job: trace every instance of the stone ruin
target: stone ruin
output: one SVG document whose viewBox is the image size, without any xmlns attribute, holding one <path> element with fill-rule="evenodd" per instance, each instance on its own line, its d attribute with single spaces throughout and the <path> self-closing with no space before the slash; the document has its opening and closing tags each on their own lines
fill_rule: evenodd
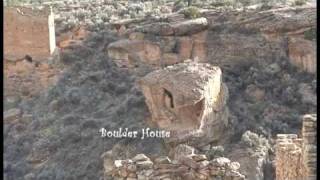
<svg viewBox="0 0 320 180">
<path fill-rule="evenodd" d="M 152 116 L 152 120 L 159 128 L 171 131 L 171 136 L 169 141 L 178 143 L 182 143 L 187 141 L 195 146 L 200 145 L 199 143 L 207 144 L 218 139 L 225 128 L 227 124 L 228 114 L 228 110 L 225 105 L 228 97 L 228 93 L 226 85 L 222 82 L 221 71 L 219 67 L 214 66 L 204 63 L 197 63 L 187 59 L 187 61 L 152 72 L 141 79 L 140 84 L 144 95 L 146 99 L 146 103 Z"/>
<path fill-rule="evenodd" d="M 138 154 L 131 159 L 121 160 L 112 161 L 112 151 L 108 151 L 102 155 L 104 159 L 104 174 L 106 178 L 111 176 L 115 179 L 138 180 L 179 180 L 183 179 L 188 180 L 193 180 L 197 179 L 202 180 L 210 179 L 229 180 L 243 180 L 246 178 L 239 172 L 240 164 L 237 162 L 232 162 L 228 159 L 223 157 L 216 158 L 211 160 L 207 159 L 206 155 L 200 154 L 182 154 L 177 158 L 171 159 L 165 156 L 162 156 L 152 159 L 143 154 Z"/>
<path fill-rule="evenodd" d="M 12 60 L 20 59 L 28 55 L 33 59 L 38 60 L 43 60 L 48 58 L 54 51 L 56 46 L 55 35 L 54 18 L 54 14 L 47 8 L 41 9 L 41 10 L 23 7 L 4 7 L 4 55 L 5 59 Z"/>
<path fill-rule="evenodd" d="M 311 115 L 305 115 L 303 118 L 302 137 L 300 138 L 295 134 L 278 134 L 276 144 L 276 180 L 285 180 L 289 179 L 296 180 L 316 180 L 316 161 L 317 159 L 316 154 L 317 150 L 316 143 L 316 138 L 317 118 L 315 113 Z"/>
</svg>

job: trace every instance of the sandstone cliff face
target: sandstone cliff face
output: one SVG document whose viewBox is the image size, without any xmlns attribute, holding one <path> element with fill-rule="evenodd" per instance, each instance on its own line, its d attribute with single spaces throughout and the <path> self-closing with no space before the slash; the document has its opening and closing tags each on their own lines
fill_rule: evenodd
<svg viewBox="0 0 320 180">
<path fill-rule="evenodd" d="M 200 19 L 186 20 L 179 23 L 162 23 L 162 22 L 147 24 L 140 27 L 134 28 L 127 30 L 127 35 L 130 40 L 129 41 L 123 40 L 110 44 L 107 49 L 109 57 L 118 62 L 129 61 L 126 59 L 132 59 L 137 57 L 126 64 L 131 64 L 131 67 L 138 64 L 139 61 L 150 65 L 158 67 L 170 65 L 178 63 L 190 58 L 197 59 L 200 61 L 205 61 L 206 53 L 206 35 L 208 34 L 204 30 L 208 27 L 207 18 L 198 18 Z M 149 54 L 145 56 L 137 55 L 138 53 Z M 139 48 L 139 44 L 144 44 L 143 48 Z M 138 37 L 137 34 L 143 34 Z M 136 44 L 138 40 L 140 43 Z"/>
<path fill-rule="evenodd" d="M 290 60 L 291 63 L 296 66 L 300 68 L 301 70 L 312 73 L 316 73 L 317 68 L 317 64 L 316 59 L 317 61 L 316 54 L 316 42 L 315 42 L 301 38 L 290 38 L 288 44 L 288 52 Z"/>
<path fill-rule="evenodd" d="M 227 88 L 221 80 L 221 71 L 219 67 L 215 67 L 208 64 L 195 63 L 189 60 L 184 62 L 158 70 L 154 71 L 142 78 L 140 82 L 142 90 L 146 98 L 146 102 L 152 115 L 152 119 L 160 128 L 172 131 L 172 136 L 170 141 L 179 142 L 183 142 L 188 141 L 192 143 L 204 144 L 214 140 L 218 139 L 227 123 L 228 115 L 227 109 L 225 106 L 228 95 Z"/>
<path fill-rule="evenodd" d="M 157 54 L 160 61 L 159 65 L 168 65 L 181 62 L 186 59 L 190 58 L 200 62 L 209 62 L 224 68 L 231 68 L 243 64 L 257 62 L 261 64 L 269 64 L 275 61 L 288 61 L 303 71 L 314 73 L 316 69 L 315 42 L 305 38 L 305 33 L 316 26 L 315 7 L 305 7 L 303 8 L 282 8 L 259 12 L 248 12 L 242 13 L 235 11 L 226 12 L 212 11 L 203 12 L 202 18 L 191 20 L 184 19 L 176 15 L 172 15 L 163 20 L 147 20 L 142 23 L 128 23 L 122 24 L 127 30 L 122 34 L 123 38 L 127 38 L 138 32 L 144 34 L 143 39 L 157 43 L 161 50 L 161 54 Z M 146 58 L 148 64 L 154 64 L 152 59 Z M 183 22 L 177 22 L 178 19 Z M 112 50 L 111 46 L 108 51 Z"/>
</svg>

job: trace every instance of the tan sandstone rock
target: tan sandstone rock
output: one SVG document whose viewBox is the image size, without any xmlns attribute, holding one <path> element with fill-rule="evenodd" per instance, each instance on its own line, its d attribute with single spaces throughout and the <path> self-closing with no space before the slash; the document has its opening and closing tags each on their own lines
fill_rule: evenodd
<svg viewBox="0 0 320 180">
<path fill-rule="evenodd" d="M 150 73 L 139 81 L 143 92 L 146 98 L 146 102 L 151 113 L 152 119 L 160 128 L 172 131 L 171 141 L 186 141 L 195 138 L 202 138 L 201 141 L 192 140 L 195 142 L 211 141 L 215 138 L 217 138 L 225 126 L 226 117 L 225 110 L 225 99 L 228 97 L 223 93 L 227 93 L 226 88 L 221 81 L 221 71 L 219 67 L 212 66 L 208 64 L 197 63 L 189 61 L 184 61 L 186 62 L 173 65 Z"/>
<path fill-rule="evenodd" d="M 315 73 L 317 68 L 316 51 L 316 46 L 315 42 L 307 40 L 300 38 L 290 38 L 288 44 L 288 53 L 290 60 L 291 63 L 296 66 L 300 69 L 306 71 L 310 73 Z"/>
<path fill-rule="evenodd" d="M 157 44 L 149 41 L 139 40 L 120 40 L 110 44 L 107 49 L 108 51 L 108 56 L 112 59 L 116 61 L 116 62 L 119 66 L 132 67 L 136 64 L 142 63 L 146 63 L 151 65 L 154 64 L 159 64 L 160 60 L 161 53 L 160 48 Z"/>
</svg>

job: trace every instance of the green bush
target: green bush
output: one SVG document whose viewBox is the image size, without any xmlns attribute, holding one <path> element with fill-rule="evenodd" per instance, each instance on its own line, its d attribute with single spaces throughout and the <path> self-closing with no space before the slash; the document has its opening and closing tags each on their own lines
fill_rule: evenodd
<svg viewBox="0 0 320 180">
<path fill-rule="evenodd" d="M 241 138 L 241 142 L 245 145 L 246 145 L 250 147 L 259 148 L 259 147 L 268 146 L 269 144 L 268 145 L 268 140 L 265 138 L 261 136 L 257 135 L 257 134 L 250 131 L 246 131 L 242 136 Z"/>
<path fill-rule="evenodd" d="M 262 10 L 268 10 L 272 8 L 272 5 L 268 4 L 261 4 L 263 5 L 259 8 Z"/>
<path fill-rule="evenodd" d="M 316 29 L 314 28 L 312 28 L 304 32 L 304 38 L 308 40 L 315 40 L 316 38 Z"/>
<path fill-rule="evenodd" d="M 221 1 L 217 2 L 213 2 L 212 1 L 211 6 L 218 7 L 232 6 L 232 2 L 230 1 Z"/>
<path fill-rule="evenodd" d="M 251 4 L 251 0 L 237 0 L 238 2 L 239 3 L 245 8 Z"/>
<path fill-rule="evenodd" d="M 206 154 L 206 155 L 209 159 L 213 159 L 218 157 L 222 157 L 224 152 L 224 148 L 221 146 L 215 146 L 211 148 Z"/>
<path fill-rule="evenodd" d="M 193 19 L 201 17 L 201 14 L 198 8 L 196 7 L 190 6 L 192 7 L 189 7 L 184 10 L 183 9 L 183 13 L 186 18 Z"/>
<path fill-rule="evenodd" d="M 305 5 L 307 1 L 305 0 L 296 0 L 293 2 L 293 6 L 300 6 Z"/>
</svg>

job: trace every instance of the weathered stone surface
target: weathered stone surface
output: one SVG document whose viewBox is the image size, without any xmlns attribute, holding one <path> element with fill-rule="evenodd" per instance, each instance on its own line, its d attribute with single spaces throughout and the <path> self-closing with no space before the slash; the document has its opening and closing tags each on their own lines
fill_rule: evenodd
<svg viewBox="0 0 320 180">
<path fill-rule="evenodd" d="M 8 122 L 15 120 L 16 120 L 20 117 L 22 112 L 21 111 L 20 109 L 14 108 L 9 110 L 8 110 L 4 112 L 4 121 L 10 121 Z"/>
<path fill-rule="evenodd" d="M 136 165 L 138 169 L 148 169 L 152 168 L 153 164 L 153 162 L 149 160 L 145 161 L 140 161 L 136 162 Z"/>
<path fill-rule="evenodd" d="M 136 156 L 132 158 L 132 161 L 136 162 L 141 161 L 146 161 L 150 160 L 146 155 L 142 154 L 137 154 Z"/>
<path fill-rule="evenodd" d="M 155 64 L 159 64 L 160 60 L 161 53 L 159 45 L 156 44 L 149 41 L 139 40 L 120 40 L 110 44 L 107 49 L 109 57 L 115 60 L 118 65 L 121 66 L 131 67 L 135 65 L 136 64 L 142 63 L 146 63 L 151 65 Z"/>
<path fill-rule="evenodd" d="M 179 54 L 173 53 L 164 53 L 162 57 L 163 63 L 163 64 L 167 66 L 167 65 L 171 65 L 176 64 L 180 62 L 178 55 Z"/>
<path fill-rule="evenodd" d="M 183 60 L 190 59 L 191 57 L 193 45 L 193 42 L 191 38 L 189 37 L 180 37 L 177 42 L 177 51 L 179 54 L 179 59 Z"/>
<path fill-rule="evenodd" d="M 174 25 L 173 26 L 175 34 L 176 35 L 182 35 L 193 34 L 202 31 L 207 28 L 208 24 L 207 19 L 205 18 L 197 18 L 199 19 L 194 19 L 181 22 Z"/>
<path fill-rule="evenodd" d="M 130 34 L 129 37 L 130 40 L 143 40 L 144 38 L 144 34 L 139 32 L 134 32 Z"/>
<path fill-rule="evenodd" d="M 223 157 L 218 157 L 220 158 L 217 158 L 211 161 L 211 164 L 215 166 L 221 166 L 222 167 L 227 166 L 232 162 L 228 159 Z"/>
<path fill-rule="evenodd" d="M 107 175 L 111 175 L 112 172 L 114 167 L 113 168 L 114 162 L 114 161 L 112 157 L 112 151 L 110 151 L 112 150 L 108 151 L 102 154 L 101 156 L 104 160 L 103 167 L 104 165 L 104 173 Z M 121 164 L 120 166 L 119 162 L 117 162 L 117 166 L 119 166 L 120 168 Z"/>
<path fill-rule="evenodd" d="M 194 154 L 190 155 L 191 158 L 197 162 L 207 160 L 207 159 L 206 155 L 202 154 Z"/>
<path fill-rule="evenodd" d="M 163 161 L 164 157 L 159 157 L 154 162 L 150 161 L 151 163 L 154 163 L 154 165 L 147 168 L 139 168 L 134 172 L 130 172 L 126 166 L 114 167 L 118 171 L 112 176 L 117 179 L 118 178 L 136 179 L 143 180 L 165 180 L 163 179 L 172 180 L 185 179 L 189 180 L 200 179 L 204 180 L 211 179 L 216 179 L 216 176 L 220 176 L 222 180 L 229 180 L 233 179 L 244 180 L 244 176 L 240 172 L 236 170 L 238 168 L 231 168 L 227 166 L 225 162 L 230 162 L 230 160 L 223 158 L 212 160 L 215 162 L 221 162 L 214 165 L 208 161 L 206 156 L 199 154 L 195 154 L 191 155 L 187 155 L 181 156 L 179 160 L 167 161 L 168 160 Z M 144 155 L 140 154 L 138 159 L 150 159 Z M 144 163 L 149 161 L 149 160 L 145 161 L 138 161 L 136 164 Z M 124 162 L 134 162 L 130 160 L 121 160 Z M 192 159 L 198 157 L 198 162 Z M 238 164 L 235 162 L 231 162 L 231 164 Z"/>
<path fill-rule="evenodd" d="M 229 166 L 230 168 L 231 169 L 236 171 L 240 169 L 240 163 L 236 162 L 231 162 Z"/>
<path fill-rule="evenodd" d="M 171 36 L 175 35 L 180 36 L 192 34 L 202 31 L 208 27 L 208 23 L 206 18 L 199 18 L 195 19 L 187 20 L 181 22 L 175 23 L 154 23 L 146 26 L 139 30 L 145 33 L 157 35 L 166 36 Z"/>
<path fill-rule="evenodd" d="M 171 159 L 170 161 L 169 157 L 159 157 L 155 159 L 155 163 L 163 164 L 167 164 L 171 163 Z"/>
<path fill-rule="evenodd" d="M 170 152 L 174 158 L 174 159 L 178 160 L 182 157 L 194 154 L 196 150 L 194 150 L 196 149 L 192 147 L 184 144 L 180 144 L 177 146 Z"/>
<path fill-rule="evenodd" d="M 40 10 L 24 7 L 6 7 L 4 10 L 5 17 L 4 22 L 4 54 L 6 59 L 20 59 L 27 55 L 31 56 L 34 60 L 43 61 L 49 57 L 53 52 L 55 48 L 56 43 L 55 39 L 54 20 L 54 15 L 50 14 L 50 10 L 48 8 L 44 8 Z"/>
<path fill-rule="evenodd" d="M 184 156 L 182 157 L 181 157 L 179 161 L 183 164 L 189 167 L 194 169 L 198 169 L 199 167 L 199 165 L 195 162 L 197 161 L 195 161 L 189 156 Z"/>
<path fill-rule="evenodd" d="M 313 139 L 316 139 L 316 115 L 304 115 L 303 117 L 302 138 L 298 138 L 296 134 L 277 134 L 276 153 L 276 178 L 280 180 L 291 179 L 309 179 L 315 176 L 316 172 L 316 141 Z"/>
<path fill-rule="evenodd" d="M 288 53 L 290 60 L 291 63 L 300 69 L 307 72 L 312 73 L 316 73 L 317 68 L 316 51 L 316 46 L 315 42 L 301 38 L 290 38 L 288 44 Z"/>
<path fill-rule="evenodd" d="M 194 140 L 191 142 L 198 143 L 205 140 L 212 140 L 213 137 L 217 138 L 225 125 L 226 116 L 223 116 L 226 110 L 225 103 L 227 96 L 223 93 L 227 93 L 226 88 L 221 81 L 221 72 L 220 68 L 209 65 L 210 64 L 194 63 L 189 60 L 163 69 L 152 72 L 140 80 L 140 84 L 143 92 L 146 98 L 146 102 L 151 113 L 152 117 L 152 121 L 156 122 L 159 127 L 168 130 L 173 131 L 169 141 L 186 141 L 195 138 L 202 138 L 201 141 Z"/>
</svg>

